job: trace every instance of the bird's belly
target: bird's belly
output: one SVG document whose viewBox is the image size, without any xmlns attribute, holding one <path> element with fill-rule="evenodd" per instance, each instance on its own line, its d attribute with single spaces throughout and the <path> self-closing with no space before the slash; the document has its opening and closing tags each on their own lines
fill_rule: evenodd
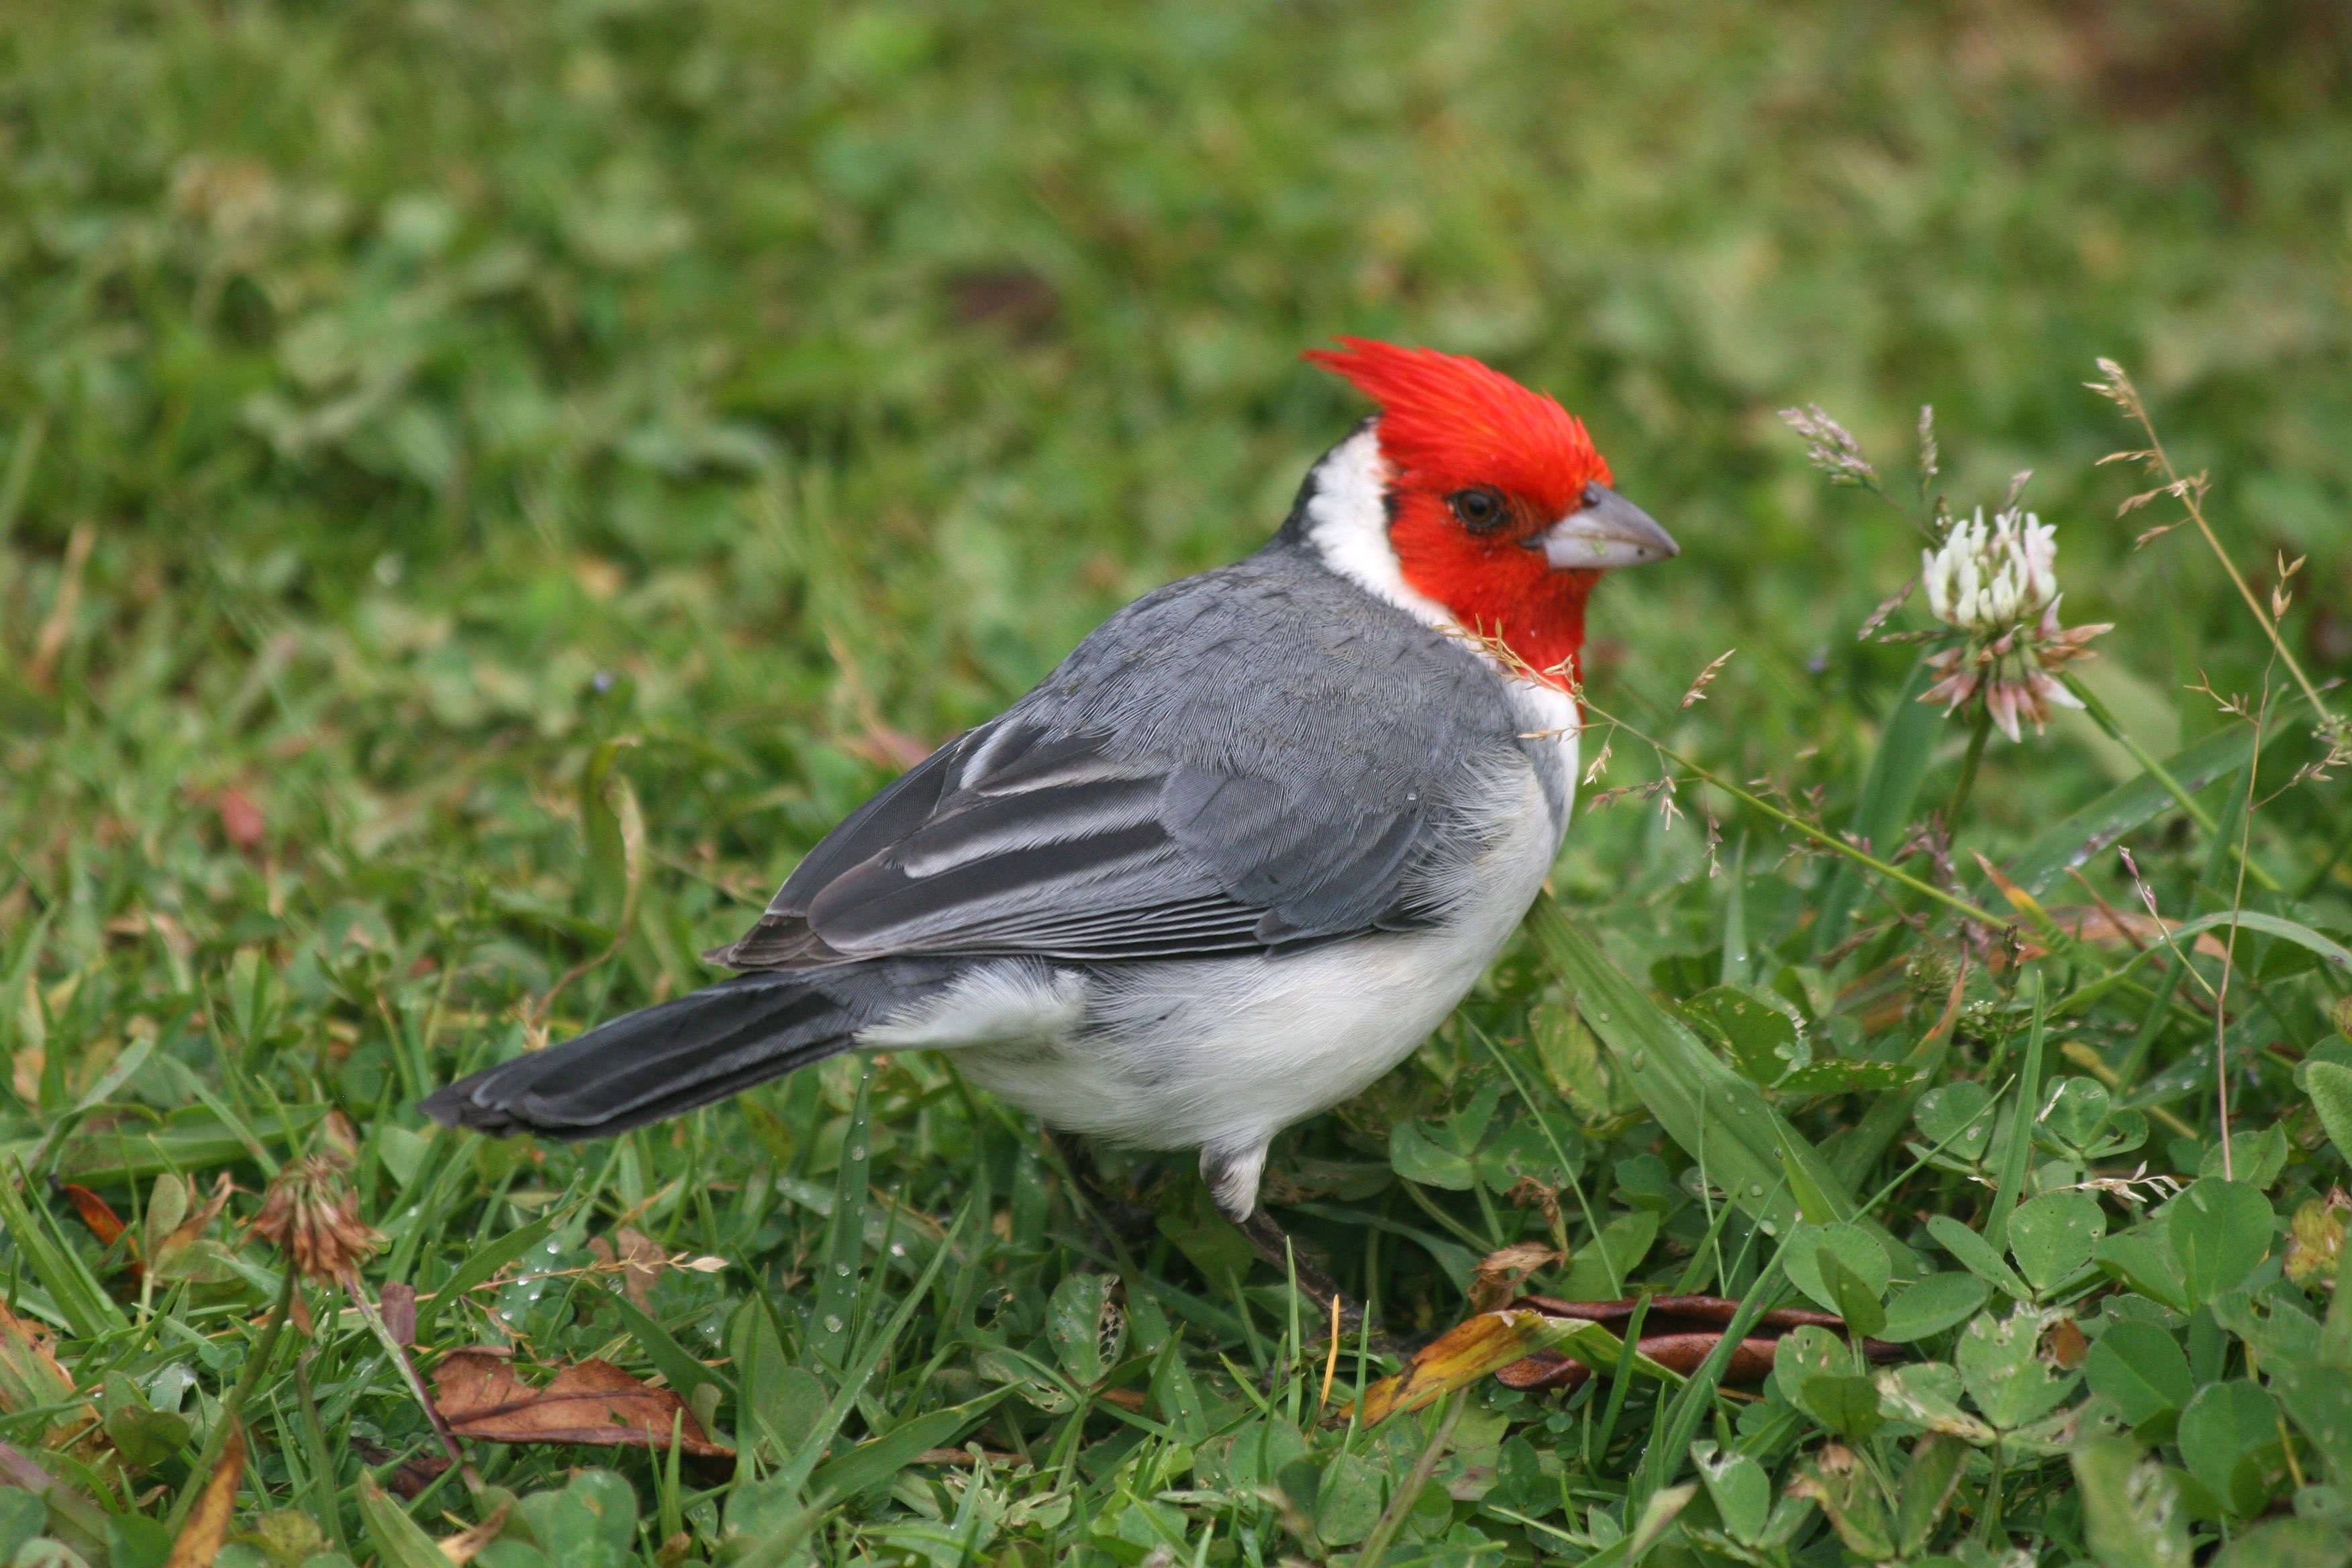
<svg viewBox="0 0 2352 1568">
<path fill-rule="evenodd" d="M 957 1052 L 957 1060 L 975 1083 L 1058 1127 L 1151 1150 L 1255 1142 L 1357 1094 L 1396 1064 L 1436 1026 L 1476 979 L 1485 956 L 1435 952 L 1424 936 L 1386 937 L 1286 956 L 1148 964 L 1093 973 L 1087 1028 L 1067 1037 L 987 1044 Z"/>
<path fill-rule="evenodd" d="M 957 1056 L 975 1082 L 1057 1126 L 1146 1148 L 1250 1145 L 1360 1092 L 1401 1061 L 1445 1018 L 1516 928 L 1547 874 L 1559 838 L 1533 776 L 1483 854 L 1465 868 L 1450 919 L 1437 928 L 1351 939 L 1286 954 L 1168 962 L 1058 971 L 1086 986 L 1085 1017 L 1079 1027 L 978 1046 Z"/>
<path fill-rule="evenodd" d="M 1097 1009 L 1100 1027 L 1084 1049 L 1118 1081 L 1118 1092 L 1088 1107 L 1081 1129 L 1143 1147 L 1248 1146 L 1359 1093 L 1396 1065 L 1435 1028 L 1475 983 L 1491 952 L 1423 934 L 1381 936 L 1284 956 L 1213 962 L 1213 973 L 1180 973 L 1160 965 L 1120 979 Z"/>
</svg>

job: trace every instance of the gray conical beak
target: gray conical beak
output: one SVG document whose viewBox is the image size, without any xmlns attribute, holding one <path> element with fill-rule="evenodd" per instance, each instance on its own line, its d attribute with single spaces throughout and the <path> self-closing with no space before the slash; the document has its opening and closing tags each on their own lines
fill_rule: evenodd
<svg viewBox="0 0 2352 1568">
<path fill-rule="evenodd" d="M 1590 483 L 1583 492 L 1582 504 L 1538 537 L 1547 560 L 1554 569 L 1614 569 L 1638 565 L 1678 555 L 1680 548 L 1654 518 L 1607 487 Z"/>
</svg>

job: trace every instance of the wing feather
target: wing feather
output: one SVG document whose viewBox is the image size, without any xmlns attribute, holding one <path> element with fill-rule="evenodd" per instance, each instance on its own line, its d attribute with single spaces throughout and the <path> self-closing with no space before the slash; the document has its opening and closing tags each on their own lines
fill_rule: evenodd
<svg viewBox="0 0 2352 1568">
<path fill-rule="evenodd" d="M 951 742 L 851 816 L 804 858 L 750 933 L 712 956 L 740 968 L 787 968 L 898 954 L 1026 954 L 1078 960 L 1157 958 L 1289 949 L 1360 932 L 1425 927 L 1441 915 L 1461 858 L 1475 853 L 1497 760 L 1532 767 L 1528 740 L 1499 682 L 1474 656 L 1400 616 L 1387 618 L 1321 567 L 1274 552 L 1148 596 L 1117 616 L 1007 714 Z"/>
</svg>

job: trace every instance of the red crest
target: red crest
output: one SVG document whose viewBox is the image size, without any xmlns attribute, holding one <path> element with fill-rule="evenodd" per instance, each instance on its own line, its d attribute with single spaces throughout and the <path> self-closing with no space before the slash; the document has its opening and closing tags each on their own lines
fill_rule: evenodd
<svg viewBox="0 0 2352 1568">
<path fill-rule="evenodd" d="M 1342 350 L 1308 350 L 1305 359 L 1342 377 L 1381 407 L 1381 447 L 1402 484 L 1438 490 L 1473 483 L 1492 484 L 1559 513 L 1570 509 L 1587 482 L 1611 483 L 1610 472 L 1581 422 L 1549 395 L 1535 392 L 1470 357 L 1344 336 Z"/>
</svg>

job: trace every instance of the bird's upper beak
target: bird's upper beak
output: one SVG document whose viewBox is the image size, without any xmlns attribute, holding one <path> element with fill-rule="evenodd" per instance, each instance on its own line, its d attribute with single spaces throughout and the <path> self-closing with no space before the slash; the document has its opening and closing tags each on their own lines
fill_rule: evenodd
<svg viewBox="0 0 2352 1568">
<path fill-rule="evenodd" d="M 1555 569 L 1599 569 L 1633 566 L 1677 555 L 1680 548 L 1654 518 L 1605 486 L 1587 484 L 1580 505 L 1538 537 L 1549 563 Z"/>
</svg>

